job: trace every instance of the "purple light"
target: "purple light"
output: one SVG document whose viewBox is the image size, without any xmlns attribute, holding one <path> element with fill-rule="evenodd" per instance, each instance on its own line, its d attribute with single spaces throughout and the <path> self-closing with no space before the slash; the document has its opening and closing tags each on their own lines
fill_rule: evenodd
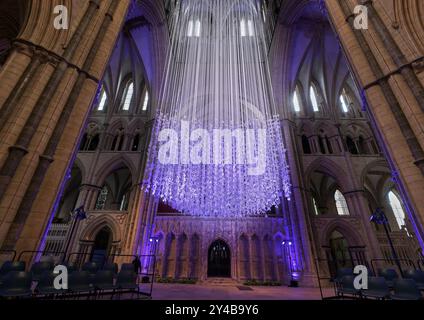
<svg viewBox="0 0 424 320">
<path fill-rule="evenodd" d="M 291 273 L 293 280 L 297 280 L 295 281 L 299 280 L 300 276 L 300 273 L 298 272 L 292 272 L 292 275 Z"/>
<path fill-rule="evenodd" d="M 224 0 L 208 1 L 187 0 L 180 3 L 173 18 L 169 22 L 173 29 L 166 70 L 157 107 L 158 113 L 156 117 L 149 149 L 145 175 L 142 185 L 144 191 L 182 213 L 194 216 L 223 217 L 239 217 L 264 215 L 280 204 L 283 197 L 290 199 L 291 186 L 278 109 L 273 94 L 265 35 L 261 30 L 265 27 L 263 19 L 256 11 L 257 0 L 247 0 L 235 7 L 233 1 Z M 242 17 L 249 17 L 246 32 L 239 32 Z M 199 11 L 210 12 L 214 19 L 198 16 Z M 193 21 L 196 21 L 196 32 L 192 30 Z M 204 48 L 216 48 L 216 50 L 204 50 Z"/>
<path fill-rule="evenodd" d="M 252 167 L 248 164 L 239 163 L 240 148 L 236 143 L 230 144 L 231 159 L 230 164 L 214 162 L 214 151 L 219 148 L 223 150 L 229 150 L 223 138 L 218 148 L 214 143 L 210 143 L 201 151 L 210 156 L 204 159 L 206 163 L 194 164 L 183 161 L 185 154 L 178 149 L 179 144 L 183 145 L 183 123 L 177 119 L 172 119 L 160 113 L 157 117 L 149 152 L 149 159 L 146 169 L 146 174 L 143 184 L 144 191 L 161 200 L 178 211 L 195 216 L 226 216 L 230 217 L 266 214 L 274 206 L 278 206 L 281 202 L 281 197 L 284 196 L 289 199 L 291 194 L 291 184 L 279 119 L 275 116 L 264 124 L 253 123 L 245 124 L 242 128 L 235 126 L 216 128 L 218 130 L 227 130 L 244 132 L 243 141 L 249 141 L 248 131 L 256 133 L 260 130 L 264 130 L 266 138 L 266 149 L 264 154 L 258 158 L 264 159 L 266 164 L 261 175 L 252 175 L 249 171 Z M 160 133 L 164 130 L 172 131 L 181 135 L 175 144 L 176 150 L 169 151 L 175 161 L 171 163 L 163 163 L 160 149 L 164 143 L 159 142 Z M 190 123 L 190 127 L 193 131 L 202 130 L 204 123 Z M 215 132 L 215 127 L 209 127 L 206 132 Z M 257 147 L 253 152 L 260 153 L 262 148 Z M 254 136 L 254 142 L 258 142 Z"/>
</svg>

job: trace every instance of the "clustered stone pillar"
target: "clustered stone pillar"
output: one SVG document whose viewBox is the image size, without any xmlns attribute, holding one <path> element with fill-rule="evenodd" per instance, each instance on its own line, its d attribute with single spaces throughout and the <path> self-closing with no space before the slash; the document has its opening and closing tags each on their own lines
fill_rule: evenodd
<svg viewBox="0 0 424 320">
<path fill-rule="evenodd" d="M 0 75 L 1 94 L 0 99 L 1 144 L 0 149 L 0 245 L 1 249 L 35 250 L 41 240 L 43 232 L 55 207 L 55 201 L 75 152 L 101 78 L 129 7 L 130 0 L 90 0 L 84 6 L 72 8 L 72 1 L 63 2 L 72 14 L 69 30 L 58 30 L 54 28 L 54 7 L 64 1 L 45 1 L 33 0 L 37 5 L 32 6 L 25 28 L 16 41 L 15 48 Z"/>
</svg>

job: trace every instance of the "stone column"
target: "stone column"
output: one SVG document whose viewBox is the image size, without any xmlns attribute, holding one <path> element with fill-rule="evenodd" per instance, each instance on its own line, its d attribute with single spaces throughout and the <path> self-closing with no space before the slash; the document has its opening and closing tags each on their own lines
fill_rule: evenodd
<svg viewBox="0 0 424 320">
<path fill-rule="evenodd" d="M 254 265 L 254 261 L 255 258 L 254 253 L 253 242 L 250 237 L 249 240 L 249 252 L 250 260 L 249 258 L 250 273 L 250 277 L 251 279 L 255 279 L 255 277 L 258 273 L 257 267 L 258 266 Z"/>
<path fill-rule="evenodd" d="M 349 208 L 351 208 L 350 214 L 358 217 L 362 224 L 366 239 L 363 239 L 363 243 L 357 245 L 366 245 L 369 250 L 368 254 L 370 255 L 370 258 L 381 258 L 381 252 L 379 248 L 378 241 L 373 227 L 370 221 L 371 213 L 368 205 L 368 201 L 365 195 L 365 191 L 361 189 L 360 190 L 352 191 L 344 194 Z"/>
<path fill-rule="evenodd" d="M 18 251 L 36 249 L 50 216 L 57 195 L 66 172 L 73 160 L 73 153 L 78 143 L 78 136 L 89 112 L 92 98 L 97 90 L 96 80 L 100 77 L 114 47 L 114 43 L 123 22 L 129 4 L 129 0 L 98 3 L 97 0 L 87 3 L 85 13 L 79 14 L 80 9 L 74 8 L 74 13 L 81 18 L 79 24 L 73 34 L 68 34 L 70 40 L 66 47 L 54 52 L 31 42 L 38 37 L 33 37 L 28 40 L 23 38 L 21 42 L 30 46 L 34 45 L 53 59 L 38 75 L 41 84 L 45 80 L 44 87 L 35 82 L 33 87 L 25 86 L 22 96 L 31 98 L 26 100 L 18 100 L 27 107 L 27 112 L 15 116 L 22 118 L 22 127 L 11 125 L 8 134 L 7 143 L 1 145 L 0 156 L 2 164 L 0 172 L 3 197 L 0 204 L 0 243 L 8 237 L 8 244 L 15 242 L 14 246 Z M 33 21 L 37 29 L 45 27 L 48 33 L 66 32 L 54 30 L 49 19 L 48 23 Z M 110 21 L 109 26 L 103 31 L 110 41 L 101 41 L 103 37 L 97 38 L 97 32 L 102 26 L 102 21 Z M 50 18 L 50 15 L 38 15 L 39 7 L 34 7 L 30 14 L 30 19 L 36 14 L 38 19 Z M 112 13 L 106 12 L 111 3 L 116 3 L 116 8 Z M 95 47 L 98 42 L 98 49 L 91 54 L 89 48 Z M 12 131 L 16 133 L 17 141 L 12 141 Z M 20 228 L 8 229 L 12 224 L 20 225 Z M 82 49 L 78 55 L 73 55 L 78 49 Z M 8 146 L 12 146 L 11 151 L 7 151 Z M 115 20 L 108 19 L 113 15 Z M 38 149 L 32 149 L 35 144 Z M 14 230 L 19 230 L 18 236 Z M 10 123 L 16 120 L 9 119 Z M 35 105 L 29 106 L 35 101 Z"/>
</svg>

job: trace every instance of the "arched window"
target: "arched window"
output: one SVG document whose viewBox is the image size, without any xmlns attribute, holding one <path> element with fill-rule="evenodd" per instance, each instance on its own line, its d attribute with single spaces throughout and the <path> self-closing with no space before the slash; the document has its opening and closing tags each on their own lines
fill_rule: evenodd
<svg viewBox="0 0 424 320">
<path fill-rule="evenodd" d="M 150 92 L 146 91 L 143 103 L 142 110 L 143 111 L 147 111 L 150 97 L 149 98 L 149 93 Z"/>
<path fill-rule="evenodd" d="M 311 149 L 308 137 L 306 135 L 302 135 L 302 145 L 304 154 L 312 154 Z"/>
<path fill-rule="evenodd" d="M 93 136 L 90 140 L 90 142 L 88 146 L 88 151 L 94 151 L 96 150 L 98 146 L 100 141 L 100 137 L 99 134 L 97 134 Z"/>
<path fill-rule="evenodd" d="M 124 142 L 124 129 L 122 128 L 120 128 L 116 133 L 112 142 L 111 149 L 111 151 L 122 151 Z"/>
<path fill-rule="evenodd" d="M 194 28 L 194 21 L 192 20 L 190 20 L 188 24 L 187 35 L 187 37 L 191 37 L 193 36 Z"/>
<path fill-rule="evenodd" d="M 345 198 L 343 194 L 338 190 L 336 190 L 334 196 L 336 206 L 338 215 L 341 216 L 346 216 L 350 215 L 347 203 Z"/>
<path fill-rule="evenodd" d="M 96 203 L 95 210 L 103 210 L 105 207 L 109 192 L 109 190 L 107 186 L 105 185 L 100 192 Z"/>
<path fill-rule="evenodd" d="M 397 223 L 400 229 L 405 226 L 405 213 L 400 200 L 398 196 L 392 191 L 388 192 L 388 197 L 389 203 L 395 216 Z"/>
<path fill-rule="evenodd" d="M 349 111 L 349 101 L 345 90 L 343 90 L 342 94 L 340 96 L 340 101 L 342 109 L 342 110 L 344 113 L 348 113 Z"/>
<path fill-rule="evenodd" d="M 241 37 L 246 37 L 247 35 L 247 30 L 246 23 L 244 19 L 245 18 L 241 19 L 240 24 L 240 31 Z"/>
<path fill-rule="evenodd" d="M 120 202 L 119 211 L 126 211 L 128 210 L 129 200 L 129 191 L 127 191 L 122 197 Z"/>
<path fill-rule="evenodd" d="M 120 211 L 127 211 L 130 197 L 132 182 L 131 173 L 127 167 L 122 167 L 122 168 L 115 170 L 108 175 L 105 180 L 97 198 L 96 205 L 96 210 Z"/>
<path fill-rule="evenodd" d="M 200 37 L 201 35 L 201 22 L 198 18 L 197 20 L 190 20 L 188 24 L 187 35 L 187 37 Z"/>
<path fill-rule="evenodd" d="M 132 145 L 131 150 L 135 152 L 136 150 L 137 152 L 139 147 L 140 141 L 140 134 L 138 134 L 134 137 Z"/>
<path fill-rule="evenodd" d="M 312 105 L 314 113 L 315 112 L 319 112 L 318 96 L 317 91 L 314 85 L 311 85 L 310 90 L 310 98 Z"/>
<path fill-rule="evenodd" d="M 80 151 L 95 151 L 97 148 L 100 141 L 100 137 L 99 134 L 91 135 L 90 136 L 87 132 L 83 137 L 81 141 L 80 147 Z"/>
<path fill-rule="evenodd" d="M 331 142 L 327 135 L 325 135 L 325 139 L 328 151 L 331 154 L 333 154 L 333 150 Z"/>
<path fill-rule="evenodd" d="M 297 113 L 301 111 L 301 106 L 300 101 L 301 101 L 298 88 L 295 89 L 293 96 L 293 107 L 295 112 Z"/>
<path fill-rule="evenodd" d="M 346 137 L 346 142 L 348 150 L 351 154 L 356 155 L 359 153 L 356 145 L 353 139 L 349 136 Z"/>
<path fill-rule="evenodd" d="M 253 22 L 251 19 L 247 19 L 242 18 L 240 21 L 240 31 L 241 37 L 248 37 L 246 36 L 253 37 L 255 34 L 255 30 Z"/>
<path fill-rule="evenodd" d="M 358 149 L 360 150 L 358 150 L 360 154 L 368 154 L 368 152 L 365 140 L 361 135 L 358 140 Z"/>
<path fill-rule="evenodd" d="M 195 25 L 195 35 L 196 37 L 200 37 L 201 35 L 201 23 L 199 19 L 197 19 Z"/>
<path fill-rule="evenodd" d="M 127 85 L 125 92 L 125 96 L 122 108 L 122 110 L 127 111 L 129 111 L 131 106 L 131 104 L 134 94 L 134 85 L 132 81 L 130 81 Z"/>
<path fill-rule="evenodd" d="M 323 136 L 321 135 L 319 135 L 318 138 L 318 143 L 320 148 L 320 152 L 323 154 L 326 154 L 325 144 L 325 140 Z"/>
<path fill-rule="evenodd" d="M 312 198 L 313 202 L 314 210 L 315 215 L 317 216 L 319 215 L 319 211 L 316 200 L 314 199 L 316 198 Z"/>
<path fill-rule="evenodd" d="M 107 96 L 106 92 L 103 87 L 103 89 L 101 91 L 100 97 L 100 101 L 98 107 L 97 106 L 97 111 L 104 111 L 107 101 Z"/>
<path fill-rule="evenodd" d="M 248 29 L 248 33 L 250 37 L 253 37 L 255 34 L 255 30 L 253 22 L 250 18 L 247 22 Z"/>
</svg>

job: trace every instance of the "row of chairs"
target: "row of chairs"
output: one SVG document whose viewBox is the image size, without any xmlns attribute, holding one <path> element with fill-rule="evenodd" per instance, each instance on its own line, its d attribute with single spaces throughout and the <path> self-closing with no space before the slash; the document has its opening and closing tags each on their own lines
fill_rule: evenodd
<svg viewBox="0 0 424 320">
<path fill-rule="evenodd" d="M 93 274 L 100 270 L 106 270 L 114 272 L 116 275 L 118 272 L 118 265 L 115 263 L 106 263 L 102 265 L 94 262 L 88 262 L 84 264 L 79 268 L 72 264 L 68 263 L 64 263 L 60 264 L 67 267 L 69 275 L 70 274 L 76 271 L 86 271 Z M 15 271 L 26 271 L 26 263 L 23 261 L 6 261 L 0 268 L 0 280 L 10 272 Z M 55 266 L 53 262 L 47 261 L 42 262 L 37 262 L 31 266 L 30 271 L 33 276 L 35 280 L 45 272 L 48 271 L 53 271 Z M 132 263 L 126 263 L 121 266 L 121 270 L 132 270 L 137 271 Z"/>
<path fill-rule="evenodd" d="M 89 262 L 83 265 L 81 269 L 76 268 L 72 265 L 66 265 L 68 270 L 68 290 L 57 290 L 54 286 L 54 281 L 57 276 L 53 271 L 54 265 L 50 262 L 39 262 L 34 264 L 31 268 L 29 272 L 25 272 L 25 263 L 21 262 L 6 262 L 0 269 L 0 297 L 23 297 L 40 296 L 49 298 L 87 295 L 87 297 L 96 297 L 101 294 L 111 294 L 113 299 L 114 294 L 118 293 L 120 297 L 123 292 L 128 292 L 140 294 L 139 288 L 138 277 L 133 264 L 123 264 L 118 274 L 118 267 L 116 263 L 105 264 L 101 266 L 93 262 Z"/>
<path fill-rule="evenodd" d="M 422 300 L 423 298 L 421 291 L 424 291 L 424 272 L 420 270 L 409 270 L 404 272 L 404 278 L 400 278 L 395 269 L 386 268 L 378 271 L 378 276 L 371 275 L 368 279 L 368 290 L 357 290 L 354 286 L 355 275 L 353 273 L 352 269 L 340 269 L 335 280 L 337 295 L 343 297 L 346 295 L 362 298 L 387 299 L 402 300 Z"/>
</svg>

